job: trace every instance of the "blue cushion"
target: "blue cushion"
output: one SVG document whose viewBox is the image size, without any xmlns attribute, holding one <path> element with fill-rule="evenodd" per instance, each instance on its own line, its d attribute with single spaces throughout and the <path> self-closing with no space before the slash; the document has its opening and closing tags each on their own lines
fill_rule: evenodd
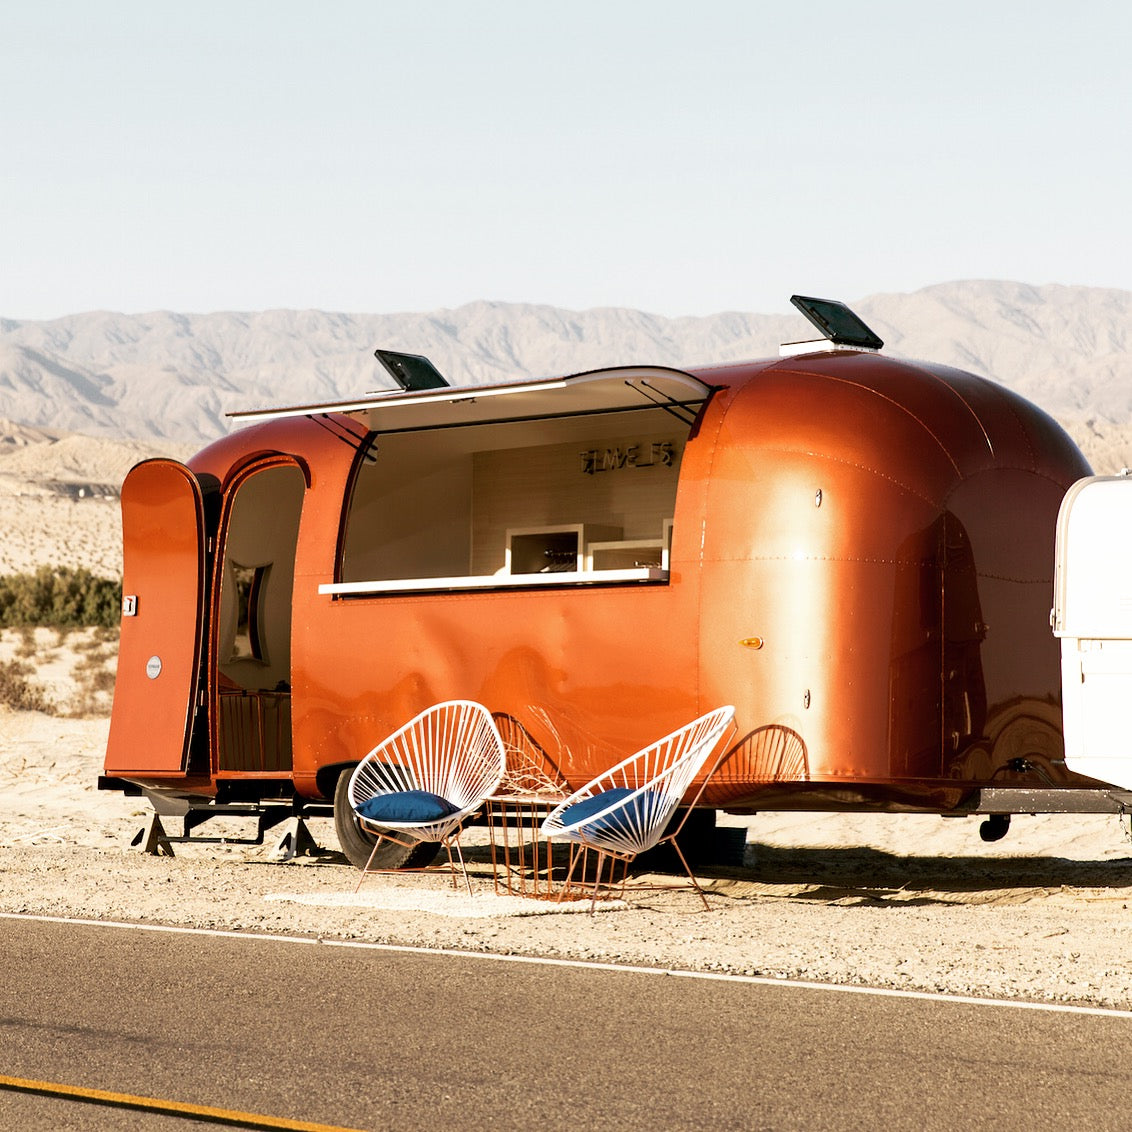
<svg viewBox="0 0 1132 1132">
<path fill-rule="evenodd" d="M 571 825 L 590 817 L 596 814 L 630 795 L 633 791 L 628 788 L 611 788 L 568 806 L 560 815 L 560 819 L 563 825 Z"/>
<path fill-rule="evenodd" d="M 597 836 L 608 834 L 631 835 L 633 828 L 627 821 L 631 815 L 634 819 L 634 825 L 639 826 L 642 817 L 649 812 L 652 800 L 650 791 L 646 791 L 631 803 L 626 804 L 622 801 L 634 793 L 634 789 L 617 787 L 599 793 L 567 807 L 559 817 L 565 827 L 585 820 L 614 805 L 612 810 L 596 822 L 589 825 L 584 832 Z"/>
<path fill-rule="evenodd" d="M 376 823 L 388 822 L 425 824 L 440 820 L 456 812 L 458 807 L 442 797 L 424 790 L 412 790 L 372 796 L 356 806 L 357 814 Z"/>
</svg>

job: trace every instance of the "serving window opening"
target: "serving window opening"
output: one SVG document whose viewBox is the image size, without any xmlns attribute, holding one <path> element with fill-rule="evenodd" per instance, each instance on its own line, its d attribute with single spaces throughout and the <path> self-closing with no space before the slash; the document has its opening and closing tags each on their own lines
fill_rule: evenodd
<svg viewBox="0 0 1132 1132">
<path fill-rule="evenodd" d="M 651 405 L 645 408 L 541 418 L 372 432 L 364 460 L 360 458 L 344 512 L 345 527 L 337 582 L 321 591 L 340 594 L 432 589 L 503 588 L 511 586 L 666 582 L 680 465 L 693 417 Z"/>
</svg>

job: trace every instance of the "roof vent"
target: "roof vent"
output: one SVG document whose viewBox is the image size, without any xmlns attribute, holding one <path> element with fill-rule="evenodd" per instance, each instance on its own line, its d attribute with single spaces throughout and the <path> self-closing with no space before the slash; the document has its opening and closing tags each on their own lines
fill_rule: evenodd
<svg viewBox="0 0 1132 1132">
<path fill-rule="evenodd" d="M 384 350 L 379 348 L 375 352 L 375 356 L 404 391 L 418 391 L 446 387 L 450 385 L 426 356 Z"/>
<path fill-rule="evenodd" d="M 823 339 L 785 343 L 780 346 L 780 357 L 833 349 L 876 351 L 881 349 L 885 343 L 851 309 L 841 302 L 798 295 L 792 295 L 790 301 L 823 335 Z"/>
</svg>

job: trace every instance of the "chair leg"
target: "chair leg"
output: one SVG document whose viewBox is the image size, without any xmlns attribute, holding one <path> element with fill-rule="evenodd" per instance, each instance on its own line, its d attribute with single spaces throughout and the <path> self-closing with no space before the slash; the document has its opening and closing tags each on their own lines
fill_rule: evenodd
<svg viewBox="0 0 1132 1132">
<path fill-rule="evenodd" d="M 375 840 L 373 848 L 364 868 L 363 868 L 357 885 L 355 889 L 355 895 L 360 889 L 361 885 L 377 851 L 377 849 L 383 839 L 379 835 Z"/>
<path fill-rule="evenodd" d="M 579 859 L 584 859 L 586 850 L 574 844 L 570 845 L 570 861 L 567 875 L 565 879 L 563 887 L 559 894 L 557 903 L 561 903 L 569 891 L 571 884 L 573 875 Z"/>
<path fill-rule="evenodd" d="M 620 898 L 624 900 L 626 891 L 629 867 L 632 862 L 633 858 L 626 857 L 623 861 L 623 874 L 621 887 Z M 611 866 L 611 882 L 613 875 L 613 870 Z"/>
<path fill-rule="evenodd" d="M 597 894 L 600 886 L 602 873 L 604 868 L 604 861 L 607 855 L 604 851 L 599 850 L 596 873 L 591 902 L 590 914 L 593 915 L 595 911 Z M 610 889 L 612 884 L 613 876 L 614 859 L 610 856 Z"/>
<path fill-rule="evenodd" d="M 681 849 L 680 848 L 676 839 L 672 837 L 671 844 L 679 858 L 694 887 L 702 900 L 706 910 L 710 911 L 710 905 L 705 894 L 700 886 L 688 864 Z"/>
<path fill-rule="evenodd" d="M 473 896 L 473 893 L 459 841 L 458 834 L 453 843 L 460 862 L 460 867 L 463 873 L 469 896 Z M 454 887 L 458 887 L 455 883 L 455 872 L 453 877 L 454 883 Z M 449 856 L 451 861 L 451 852 Z"/>
<path fill-rule="evenodd" d="M 458 885 L 456 865 L 453 859 L 451 844 L 448 838 L 443 838 L 442 843 L 445 849 L 452 877 L 453 888 L 457 889 Z"/>
</svg>

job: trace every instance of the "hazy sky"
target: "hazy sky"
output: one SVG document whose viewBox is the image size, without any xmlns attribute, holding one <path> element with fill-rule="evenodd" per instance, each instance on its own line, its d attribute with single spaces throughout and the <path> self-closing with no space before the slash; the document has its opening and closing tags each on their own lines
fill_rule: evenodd
<svg viewBox="0 0 1132 1132">
<path fill-rule="evenodd" d="M 793 291 L 850 299 L 968 277 L 1132 288 L 1132 7 L 1123 0 L 954 0 L 946 4 L 830 0 L 593 2 L 376 0 L 156 3 L 152 0 L 0 0 L 0 317 L 45 318 L 92 309 L 204 311 L 282 307 L 364 312 L 428 310 L 483 298 L 574 307 L 627 306 L 669 315 L 786 310 Z"/>
</svg>

